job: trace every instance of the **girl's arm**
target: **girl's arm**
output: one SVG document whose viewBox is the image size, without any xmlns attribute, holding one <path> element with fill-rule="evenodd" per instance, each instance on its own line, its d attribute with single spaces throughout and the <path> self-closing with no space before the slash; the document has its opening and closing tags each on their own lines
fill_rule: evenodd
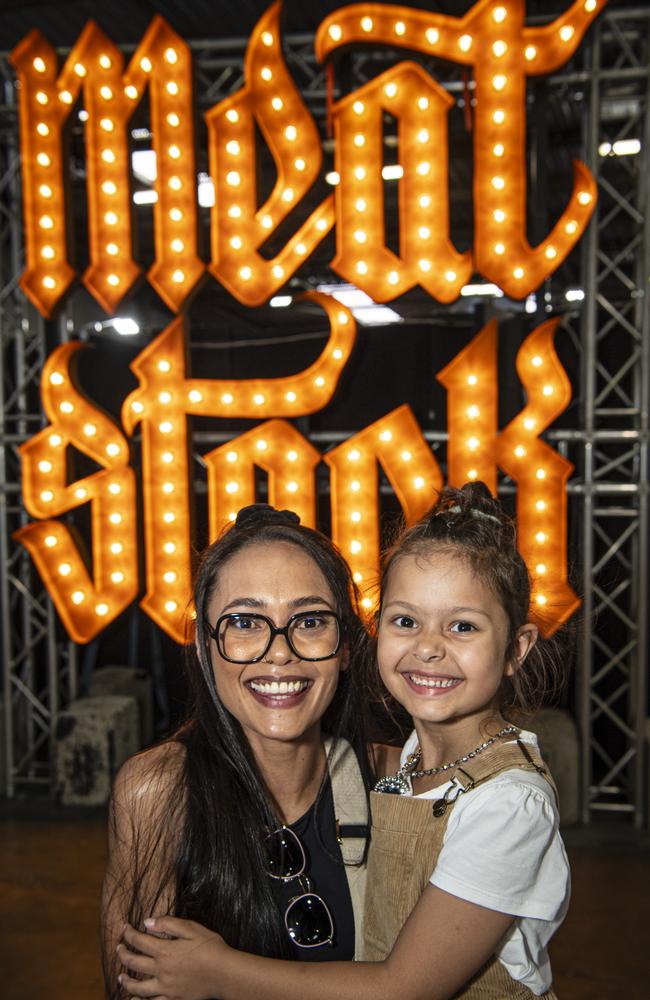
<svg viewBox="0 0 650 1000">
<path fill-rule="evenodd" d="M 215 996 L 229 1000 L 303 1000 L 307 996 L 312 1000 L 359 1000 L 447 1000 L 476 973 L 495 950 L 514 920 L 512 916 L 469 903 L 429 884 L 403 928 L 390 956 L 380 963 L 305 963 L 265 959 L 228 948 L 219 936 L 194 923 L 163 917 L 147 923 L 150 931 L 173 935 L 176 940 L 160 940 L 128 929 L 124 939 L 144 954 L 135 955 L 122 945 L 119 950 L 121 960 L 128 970 L 150 978 L 137 980 L 127 976 L 121 980 L 128 994 L 137 997 L 155 997 L 161 1000 L 207 1000 Z"/>
</svg>

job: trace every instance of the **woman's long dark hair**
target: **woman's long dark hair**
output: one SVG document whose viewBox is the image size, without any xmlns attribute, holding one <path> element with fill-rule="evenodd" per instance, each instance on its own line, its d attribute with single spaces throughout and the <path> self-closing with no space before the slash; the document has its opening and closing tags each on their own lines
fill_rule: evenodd
<svg viewBox="0 0 650 1000">
<path fill-rule="evenodd" d="M 145 825 L 133 823 L 126 876 L 132 886 L 126 917 L 136 927 L 162 900 L 176 916 L 195 920 L 219 932 L 231 946 L 262 955 L 278 957 L 294 957 L 268 875 L 262 844 L 264 830 L 280 825 L 242 727 L 221 702 L 216 691 L 211 658 L 207 608 L 223 567 L 233 556 L 251 545 L 278 543 L 294 545 L 313 559 L 328 583 L 344 628 L 344 640 L 352 660 L 349 669 L 341 672 L 335 696 L 322 721 L 323 734 L 351 741 L 363 769 L 367 767 L 361 672 L 354 667 L 366 634 L 356 612 L 356 593 L 347 564 L 334 545 L 321 533 L 299 525 L 296 516 L 268 510 L 239 521 L 205 551 L 198 567 L 194 590 L 196 644 L 188 648 L 187 673 L 190 693 L 188 721 L 169 743 L 170 752 L 155 755 L 151 777 L 164 790 L 154 815 Z"/>
</svg>

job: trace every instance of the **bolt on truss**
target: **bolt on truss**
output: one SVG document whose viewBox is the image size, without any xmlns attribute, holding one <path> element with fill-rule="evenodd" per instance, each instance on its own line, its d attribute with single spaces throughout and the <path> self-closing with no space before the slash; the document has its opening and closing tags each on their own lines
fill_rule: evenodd
<svg viewBox="0 0 650 1000">
<path fill-rule="evenodd" d="M 582 154 L 599 182 L 600 202 L 585 240 L 576 281 L 586 291 L 583 309 L 566 317 L 562 327 L 581 356 L 580 429 L 553 431 L 548 437 L 575 462 L 576 474 L 569 486 L 572 517 L 581 524 L 580 565 L 583 597 L 580 672 L 576 702 L 583 744 L 582 781 L 583 819 L 586 823 L 598 809 L 628 812 L 639 825 L 643 817 L 643 758 L 648 652 L 648 415 L 650 384 L 650 321 L 646 298 L 650 256 L 650 222 L 647 202 L 650 161 L 649 61 L 650 9 L 606 10 L 585 45 L 576 69 L 548 79 L 549 92 L 563 91 L 565 101 L 582 96 L 586 113 Z M 40 373 L 47 354 L 68 333 L 61 322 L 56 339 L 18 289 L 23 260 L 18 143 L 13 74 L 5 57 L 0 56 L 0 128 L 4 140 L 0 145 L 0 581 L 0 618 L 4 682 L 4 769 L 7 794 L 50 781 L 56 712 L 77 695 L 76 647 L 65 639 L 46 593 L 24 550 L 13 542 L 12 533 L 28 520 L 21 503 L 18 447 L 43 425 L 39 392 Z M 245 38 L 193 43 L 199 108 L 209 107 L 241 85 Z M 287 64 L 310 110 L 324 130 L 327 101 L 326 72 L 314 61 L 312 36 L 290 36 L 283 41 Z M 354 88 L 381 71 L 391 55 L 386 49 L 379 55 L 351 53 L 343 78 Z M 641 154 L 627 157 L 603 155 L 604 145 L 637 138 L 641 143 Z M 442 85 L 471 92 L 471 84 L 440 80 L 441 65 L 431 68 Z M 429 430 L 426 438 L 440 446 L 447 435 Z"/>
</svg>

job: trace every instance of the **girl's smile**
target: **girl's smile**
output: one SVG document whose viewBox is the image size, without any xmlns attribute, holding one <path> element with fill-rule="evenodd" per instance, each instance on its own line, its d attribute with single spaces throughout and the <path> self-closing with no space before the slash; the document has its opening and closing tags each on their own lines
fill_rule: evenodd
<svg viewBox="0 0 650 1000">
<path fill-rule="evenodd" d="M 450 691 L 462 683 L 462 678 L 439 675 L 430 675 L 415 671 L 410 671 L 403 675 L 406 681 L 419 696 L 426 697 L 437 697 Z"/>
</svg>

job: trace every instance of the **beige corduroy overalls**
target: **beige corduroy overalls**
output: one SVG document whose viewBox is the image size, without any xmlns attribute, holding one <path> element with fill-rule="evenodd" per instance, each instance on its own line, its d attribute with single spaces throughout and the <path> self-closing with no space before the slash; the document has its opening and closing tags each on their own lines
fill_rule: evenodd
<svg viewBox="0 0 650 1000">
<path fill-rule="evenodd" d="M 543 775 L 557 794 L 553 781 L 541 758 L 535 750 L 518 742 L 497 745 L 487 753 L 468 762 L 456 769 L 455 780 L 450 789 L 452 793 L 444 808 L 441 800 L 371 792 L 372 833 L 367 882 L 364 961 L 380 961 L 390 953 L 402 927 L 429 881 L 436 865 L 455 798 L 507 770 L 516 769 L 538 772 Z M 536 996 L 526 986 L 512 978 L 497 957 L 493 956 L 454 997 L 488 1000 L 530 1000 Z M 552 989 L 543 994 L 544 1000 L 558 1000 Z"/>
</svg>

